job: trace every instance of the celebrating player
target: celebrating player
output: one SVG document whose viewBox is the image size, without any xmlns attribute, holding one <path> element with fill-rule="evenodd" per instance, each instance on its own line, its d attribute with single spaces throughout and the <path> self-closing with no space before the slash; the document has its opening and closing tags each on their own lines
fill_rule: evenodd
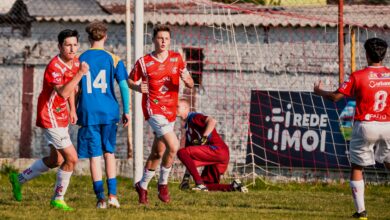
<svg viewBox="0 0 390 220">
<path fill-rule="evenodd" d="M 79 35 L 77 31 L 67 29 L 60 32 L 58 36 L 58 46 L 60 54 L 54 57 L 47 66 L 44 74 L 43 87 L 38 99 L 36 126 L 43 128 L 43 133 L 47 140 L 50 148 L 50 155 L 34 162 L 31 166 L 19 174 L 11 173 L 9 177 L 12 185 L 14 198 L 18 201 L 22 201 L 21 185 L 47 171 L 52 168 L 60 166 L 57 172 L 57 176 L 54 191 L 54 195 L 50 203 L 52 207 L 68 211 L 73 209 L 64 202 L 64 196 L 68 187 L 73 170 L 77 162 L 77 153 L 72 143 L 68 132 L 69 114 L 67 107 L 67 101 L 69 102 L 70 110 L 72 117 L 70 117 L 72 124 L 76 121 L 75 116 L 74 93 L 77 85 L 89 68 L 86 63 L 82 63 L 80 68 L 80 62 L 75 55 L 79 47 L 78 42 Z"/>
<path fill-rule="evenodd" d="M 220 177 L 227 169 L 229 162 L 229 149 L 217 132 L 215 128 L 217 122 L 214 118 L 195 112 L 190 112 L 190 103 L 184 99 L 180 99 L 177 108 L 177 116 L 185 122 L 185 148 L 180 149 L 177 154 L 182 163 L 185 165 L 189 173 L 184 175 L 183 180 L 179 187 L 182 189 L 189 189 L 189 174 L 193 177 L 196 185 L 192 190 L 205 191 L 235 191 L 248 192 L 247 188 L 241 184 L 240 180 L 235 180 L 230 184 L 220 184 Z M 200 177 L 197 167 L 205 166 Z"/>
<path fill-rule="evenodd" d="M 158 198 L 162 201 L 168 203 L 170 200 L 168 189 L 168 178 L 174 158 L 179 147 L 179 142 L 173 130 L 176 117 L 176 108 L 178 99 L 179 79 L 182 79 L 186 87 L 192 88 L 194 84 L 193 80 L 186 68 L 182 58 L 180 54 L 169 50 L 171 35 L 169 27 L 165 26 L 159 26 L 154 29 L 153 35 L 154 51 L 137 60 L 136 64 L 130 74 L 128 82 L 131 89 L 143 93 L 142 101 L 142 105 L 144 116 L 154 131 L 155 135 L 151 152 L 146 163 L 143 175 L 141 181 L 137 182 L 135 186 L 139 196 L 139 204 L 148 204 L 147 191 L 148 184 L 154 175 L 161 158 L 160 176 L 158 184 Z M 136 83 L 141 80 L 140 84 Z"/>
<path fill-rule="evenodd" d="M 355 120 L 352 133 L 352 138 L 350 142 L 350 159 L 352 164 L 350 185 L 356 210 L 352 217 L 363 219 L 367 219 L 367 214 L 364 199 L 364 183 L 362 170 L 366 166 L 374 165 L 376 161 L 383 163 L 390 170 L 390 100 L 388 96 L 390 93 L 390 70 L 382 65 L 382 60 L 384 59 L 388 45 L 384 40 L 377 38 L 371 38 L 366 41 L 364 45 L 368 67 L 352 73 L 347 81 L 342 84 L 339 89 L 333 92 L 324 91 L 322 88 L 322 82 L 320 81 L 314 85 L 314 92 L 319 95 L 334 101 L 338 101 L 345 96 L 355 97 L 357 104 L 354 120 Z M 376 146 L 376 151 L 374 154 L 374 146 Z"/>
<path fill-rule="evenodd" d="M 93 183 L 93 188 L 97 198 L 97 208 L 107 208 L 107 203 L 105 202 L 104 187 L 102 179 L 101 156 L 104 155 L 108 194 L 108 205 L 116 208 L 120 207 L 117 197 L 116 162 L 114 152 L 115 152 L 117 125 L 120 119 L 119 106 L 115 96 L 114 85 L 114 79 L 119 84 L 123 105 L 123 115 L 122 117 L 123 127 L 127 126 L 129 119 L 129 89 L 127 83 L 128 76 L 123 62 L 116 56 L 104 50 L 104 45 L 107 38 L 107 28 L 105 24 L 101 22 L 93 22 L 86 27 L 91 48 L 85 52 L 80 56 L 80 61 L 84 61 L 89 64 L 90 70 L 85 78 L 81 82 L 81 92 L 79 97 L 77 109 L 78 123 L 81 126 L 78 132 L 78 154 L 79 158 L 90 158 L 90 167 Z"/>
</svg>

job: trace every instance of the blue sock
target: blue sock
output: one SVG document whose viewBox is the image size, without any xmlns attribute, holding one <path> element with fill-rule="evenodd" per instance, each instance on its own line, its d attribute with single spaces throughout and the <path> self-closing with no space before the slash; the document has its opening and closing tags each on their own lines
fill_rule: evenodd
<svg viewBox="0 0 390 220">
<path fill-rule="evenodd" d="M 117 182 L 116 178 L 110 178 L 112 179 L 107 179 L 108 194 L 111 195 L 112 195 L 116 196 L 117 194 Z"/>
<path fill-rule="evenodd" d="M 104 187 L 103 182 L 104 181 L 101 180 L 93 182 L 93 188 L 95 193 L 98 200 L 104 199 L 105 198 L 104 193 Z"/>
</svg>

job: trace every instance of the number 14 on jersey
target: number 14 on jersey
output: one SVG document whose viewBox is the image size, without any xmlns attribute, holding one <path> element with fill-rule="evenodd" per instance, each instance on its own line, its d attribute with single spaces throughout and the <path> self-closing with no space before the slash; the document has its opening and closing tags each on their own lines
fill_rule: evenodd
<svg viewBox="0 0 390 220">
<path fill-rule="evenodd" d="M 92 82 L 91 73 L 88 71 L 87 75 L 86 73 L 87 81 L 87 93 L 92 93 L 92 87 L 96 89 L 101 89 L 101 93 L 106 93 L 107 86 L 106 79 L 106 70 L 100 70 L 98 74 L 94 80 L 93 79 L 93 84 Z"/>
</svg>

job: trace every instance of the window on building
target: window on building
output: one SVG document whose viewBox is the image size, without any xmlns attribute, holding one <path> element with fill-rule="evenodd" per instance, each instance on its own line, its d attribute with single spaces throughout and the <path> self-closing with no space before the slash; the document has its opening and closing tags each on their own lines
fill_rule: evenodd
<svg viewBox="0 0 390 220">
<path fill-rule="evenodd" d="M 202 83 L 203 64 L 204 56 L 203 52 L 203 48 L 197 48 L 189 47 L 187 48 L 183 48 L 183 53 L 184 51 L 185 58 L 187 65 L 187 69 L 190 71 L 195 84 L 195 86 L 199 87 Z"/>
</svg>

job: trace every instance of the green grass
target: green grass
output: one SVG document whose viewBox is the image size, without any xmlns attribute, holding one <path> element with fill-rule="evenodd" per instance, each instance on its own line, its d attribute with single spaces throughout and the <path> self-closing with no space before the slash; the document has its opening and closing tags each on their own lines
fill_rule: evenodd
<svg viewBox="0 0 390 220">
<path fill-rule="evenodd" d="M 349 188 L 347 183 L 330 185 L 320 183 L 316 184 L 302 184 L 294 183 L 273 185 L 258 181 L 255 187 L 250 188 L 250 192 L 246 194 L 235 192 L 228 193 L 218 192 L 185 192 L 178 190 L 178 183 L 170 184 L 172 200 L 171 204 L 163 204 L 158 200 L 155 180 L 150 186 L 149 193 L 150 205 L 146 207 L 138 205 L 137 195 L 129 179 L 123 178 L 118 178 L 118 192 L 121 205 L 120 209 L 95 210 L 95 198 L 93 193 L 91 181 L 89 176 L 73 176 L 66 197 L 66 202 L 77 210 L 73 212 L 63 212 L 49 208 L 49 203 L 55 180 L 55 173 L 50 173 L 37 178 L 24 185 L 22 202 L 17 202 L 12 199 L 11 187 L 6 176 L 3 172 L 0 176 L 0 219 L 136 219 L 234 219 L 238 220 L 251 219 L 348 219 L 354 210 Z M 390 186 L 367 186 L 366 191 L 366 205 L 370 219 L 390 219 L 389 205 L 390 201 Z"/>
</svg>

